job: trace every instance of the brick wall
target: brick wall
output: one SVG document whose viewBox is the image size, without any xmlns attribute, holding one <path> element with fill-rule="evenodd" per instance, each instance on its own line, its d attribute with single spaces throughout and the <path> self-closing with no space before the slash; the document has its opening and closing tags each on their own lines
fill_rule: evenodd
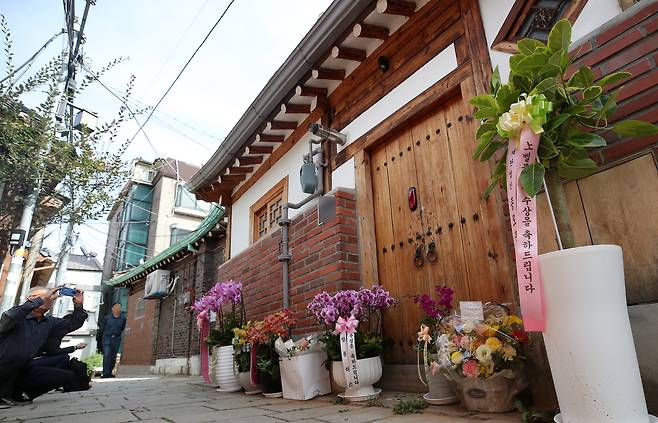
<svg viewBox="0 0 658 423">
<path fill-rule="evenodd" d="M 136 307 L 140 299 L 144 294 L 144 281 L 142 280 L 133 285 L 130 290 L 128 305 L 126 329 L 123 342 L 123 351 L 121 360 L 121 364 L 128 365 L 138 365 L 145 366 L 153 364 L 154 360 L 153 351 L 153 330 L 157 325 L 156 319 L 158 308 L 157 301 L 149 300 L 145 300 L 143 317 L 136 316 Z"/>
<path fill-rule="evenodd" d="M 618 71 L 626 70 L 633 75 L 612 87 L 612 91 L 623 86 L 617 98 L 618 109 L 611 119 L 611 123 L 621 119 L 639 119 L 654 123 L 658 122 L 658 74 L 655 70 L 658 63 L 658 2 L 642 2 L 616 19 L 603 26 L 577 49 L 578 55 L 575 66 L 585 65 L 591 66 L 596 77 Z M 626 139 L 621 139 L 611 131 L 603 134 L 609 145 L 593 153 L 592 158 L 602 165 L 609 165 L 634 155 L 652 151 L 658 156 L 658 136 Z"/>
<path fill-rule="evenodd" d="M 293 218 L 290 228 L 290 247 L 292 258 L 290 265 L 290 304 L 299 322 L 295 330 L 298 334 L 311 332 L 317 329 L 315 322 L 306 312 L 306 305 L 318 293 L 322 291 L 334 292 L 341 289 L 354 289 L 361 286 L 359 270 L 356 224 L 356 204 L 354 192 L 349 190 L 336 190 L 337 208 L 336 218 L 318 227 L 317 220 L 317 207 L 313 206 Z M 233 279 L 243 282 L 245 301 L 248 319 L 259 319 L 282 308 L 282 265 L 277 259 L 281 237 L 281 228 L 253 244 L 247 249 L 220 266 L 218 271 L 220 280 Z"/>
<path fill-rule="evenodd" d="M 187 256 L 179 262 L 175 262 L 164 268 L 176 274 L 179 278 L 173 293 L 168 297 L 160 301 L 158 321 L 155 345 L 155 358 L 159 359 L 187 357 L 199 354 L 199 334 L 196 324 L 196 320 L 188 308 L 191 303 L 217 282 L 217 268 L 223 257 L 225 237 L 209 239 L 199 246 L 199 254 L 192 254 Z M 190 292 L 189 303 L 185 304 L 184 294 Z"/>
</svg>

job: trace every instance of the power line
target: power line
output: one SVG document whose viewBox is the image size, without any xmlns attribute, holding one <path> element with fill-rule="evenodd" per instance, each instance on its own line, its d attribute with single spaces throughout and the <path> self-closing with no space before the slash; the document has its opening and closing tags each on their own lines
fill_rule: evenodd
<svg viewBox="0 0 658 423">
<path fill-rule="evenodd" d="M 25 62 L 20 66 L 11 72 L 4 78 L 0 80 L 0 84 L 1 84 L 12 77 L 24 67 L 26 66 L 30 67 L 35 59 L 46 49 L 48 45 L 58 37 L 66 32 L 63 28 L 62 30 L 54 35 L 38 50 Z M 24 73 L 20 75 L 22 77 Z"/>
<path fill-rule="evenodd" d="M 145 124 L 149 121 L 151 117 L 162 102 L 182 75 L 198 52 L 205 43 L 215 29 L 222 20 L 235 0 L 231 0 L 227 7 L 202 41 L 199 45 L 195 50 L 169 87 L 155 105 L 148 116 L 144 122 L 133 136 L 128 143 L 129 144 L 133 141 L 142 129 Z"/>
</svg>

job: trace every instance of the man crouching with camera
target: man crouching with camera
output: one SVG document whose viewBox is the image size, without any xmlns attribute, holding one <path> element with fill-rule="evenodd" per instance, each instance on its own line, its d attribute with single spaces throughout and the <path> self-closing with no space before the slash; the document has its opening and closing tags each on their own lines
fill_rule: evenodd
<svg viewBox="0 0 658 423">
<path fill-rule="evenodd" d="M 7 311 L 0 317 L 0 409 L 23 403 L 31 403 L 33 399 L 54 389 L 76 384 L 77 374 L 67 369 L 31 365 L 34 358 L 43 352 L 44 346 L 52 344 L 51 339 L 61 339 L 65 335 L 81 327 L 88 316 L 83 307 L 84 296 L 82 291 L 59 287 L 48 289 L 44 287 L 36 287 L 31 289 L 26 302 Z M 46 315 L 63 289 L 73 296 L 74 312 L 62 318 L 58 318 Z"/>
</svg>

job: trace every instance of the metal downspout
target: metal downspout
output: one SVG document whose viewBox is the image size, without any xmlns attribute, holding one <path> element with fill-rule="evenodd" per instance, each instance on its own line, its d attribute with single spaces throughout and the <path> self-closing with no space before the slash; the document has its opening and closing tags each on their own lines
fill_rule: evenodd
<svg viewBox="0 0 658 423">
<path fill-rule="evenodd" d="M 323 195 L 324 189 L 324 174 L 326 165 L 324 159 L 322 148 L 313 149 L 313 144 L 318 142 L 310 139 L 309 155 L 312 161 L 313 156 L 317 155 L 319 159 L 318 165 L 319 171 L 317 176 L 318 180 L 318 184 L 314 193 L 298 203 L 284 203 L 282 211 L 282 217 L 279 221 L 279 225 L 282 227 L 282 236 L 280 252 L 278 259 L 282 264 L 282 282 L 283 308 L 286 309 L 290 307 L 289 283 L 289 264 L 292 257 L 289 250 L 289 230 L 291 222 L 289 215 L 289 209 L 299 209 L 314 199 Z"/>
</svg>

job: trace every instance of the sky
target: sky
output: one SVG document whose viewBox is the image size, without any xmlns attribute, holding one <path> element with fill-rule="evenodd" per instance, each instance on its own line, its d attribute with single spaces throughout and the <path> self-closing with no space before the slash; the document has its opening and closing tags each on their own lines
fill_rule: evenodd
<svg viewBox="0 0 658 423">
<path fill-rule="evenodd" d="M 151 160 L 157 157 L 172 157 L 200 166 L 211 156 L 223 139 L 267 82 L 330 4 L 330 0 L 235 0 L 229 11 L 183 74 L 144 129 L 153 147 L 140 132 L 127 150 L 126 161 L 138 157 Z M 228 4 L 230 0 L 96 0 L 96 5 L 91 6 L 85 30 L 84 56 L 86 62 L 94 72 L 115 58 L 127 59 L 105 74 L 100 81 L 120 94 L 132 74 L 137 78 L 130 108 L 155 105 Z M 62 2 L 55 0 L 0 0 L 0 11 L 6 18 L 12 33 L 15 65 L 21 64 L 63 27 L 64 13 Z M 98 113 L 100 121 L 113 119 L 121 103 L 97 83 L 76 99 L 76 105 Z M 79 245 L 95 251 L 101 260 L 104 252 L 107 224 L 102 220 L 88 223 L 76 229 L 80 234 L 75 253 L 79 253 Z M 60 54 L 66 37 L 60 36 L 41 54 L 31 70 Z M 50 225 L 44 245 L 52 251 L 58 251 L 62 236 L 59 226 Z M 132 138 L 139 126 L 131 120 L 122 129 L 120 139 Z M 24 99 L 28 106 L 35 106 L 43 98 L 33 95 Z M 76 14 L 81 17 L 85 1 L 76 0 Z M 3 59 L 0 64 L 0 76 L 7 75 L 6 66 Z"/>
</svg>

